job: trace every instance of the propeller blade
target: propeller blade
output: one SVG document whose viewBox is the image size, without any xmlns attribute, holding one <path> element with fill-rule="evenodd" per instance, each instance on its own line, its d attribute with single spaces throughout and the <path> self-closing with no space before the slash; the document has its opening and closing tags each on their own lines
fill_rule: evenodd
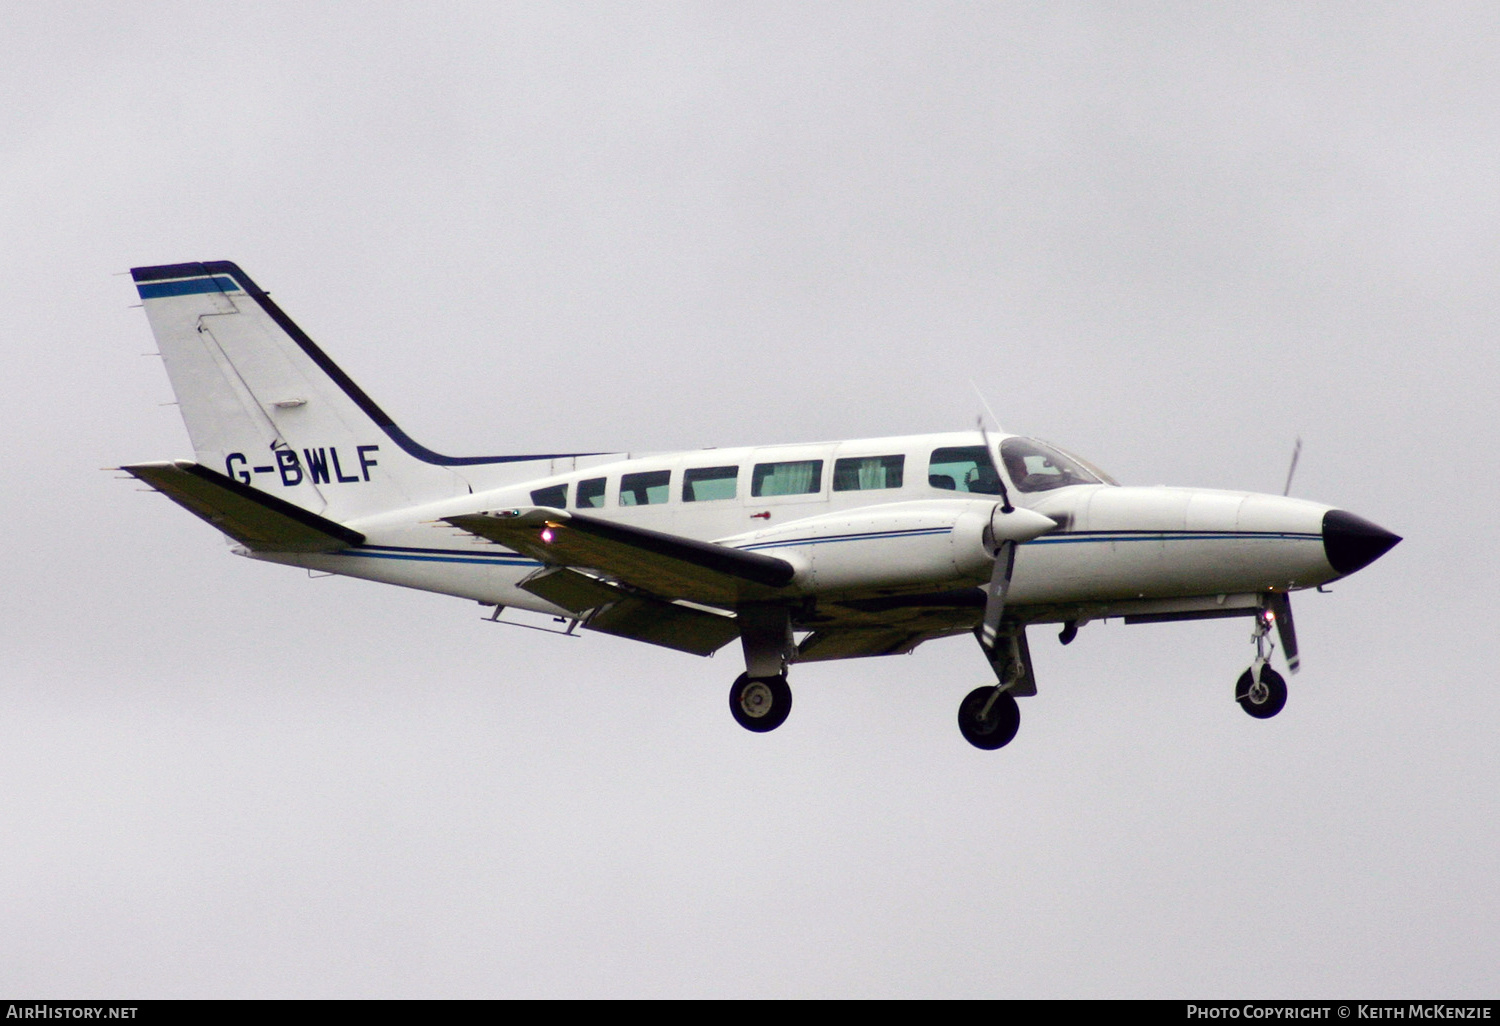
<svg viewBox="0 0 1500 1026">
<path fill-rule="evenodd" d="M 1269 598 L 1269 605 L 1276 622 L 1280 644 L 1287 662 L 1289 671 L 1295 674 L 1300 670 L 1300 659 L 1289 595 L 1282 592 L 1272 592 Z"/>
<path fill-rule="evenodd" d="M 1302 445 L 1302 441 L 1299 435 L 1295 441 L 1293 454 L 1291 458 L 1290 465 L 1283 493 L 1284 496 L 1289 496 L 1293 477 L 1296 469 Z"/>
<path fill-rule="evenodd" d="M 1000 474 L 998 464 L 994 463 L 998 451 L 991 447 L 989 436 L 984 424 L 984 420 L 981 415 L 977 420 L 977 426 L 989 458 L 994 466 L 996 477 L 1002 499 L 1001 512 L 1008 514 L 1014 512 L 1003 478 Z"/>
<path fill-rule="evenodd" d="M 1012 540 L 1003 540 L 997 546 L 995 563 L 987 593 L 985 608 L 979 638 L 983 651 L 993 665 L 999 636 L 998 631 L 1004 612 L 1007 594 L 1013 572 L 1017 543 Z"/>
</svg>

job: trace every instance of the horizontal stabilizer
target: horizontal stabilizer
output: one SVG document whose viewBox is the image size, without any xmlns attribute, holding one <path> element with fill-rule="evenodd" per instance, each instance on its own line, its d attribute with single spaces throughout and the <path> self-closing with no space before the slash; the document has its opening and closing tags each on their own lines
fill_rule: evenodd
<svg viewBox="0 0 1500 1026">
<path fill-rule="evenodd" d="M 447 523 L 552 566 L 587 568 L 656 596 L 732 608 L 745 601 L 769 598 L 794 580 L 796 567 L 784 559 L 555 509 L 536 507 L 492 513 L 470 514 L 444 518 Z"/>
<path fill-rule="evenodd" d="M 143 463 L 121 467 L 235 540 L 258 552 L 324 552 L 360 545 L 366 538 L 356 531 L 190 461 Z"/>
</svg>

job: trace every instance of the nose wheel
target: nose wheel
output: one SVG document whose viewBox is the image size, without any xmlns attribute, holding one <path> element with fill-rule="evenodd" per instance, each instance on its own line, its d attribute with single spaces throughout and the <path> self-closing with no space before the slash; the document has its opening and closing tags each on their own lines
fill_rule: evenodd
<svg viewBox="0 0 1500 1026">
<path fill-rule="evenodd" d="M 1258 719 L 1268 719 L 1278 714 L 1286 703 L 1288 691 L 1284 678 L 1269 666 L 1270 651 L 1274 646 L 1269 637 L 1271 626 L 1277 617 L 1268 608 L 1256 616 L 1256 627 L 1252 636 L 1257 648 L 1257 655 L 1251 666 L 1238 679 L 1235 689 L 1235 699 L 1249 715 Z M 1288 620 L 1290 615 L 1289 605 L 1283 603 Z"/>
<path fill-rule="evenodd" d="M 769 732 L 784 723 L 790 713 L 792 702 L 792 692 L 784 675 L 767 678 L 752 678 L 743 673 L 735 681 L 731 688 L 729 699 L 730 710 L 734 718 L 742 727 L 753 732 Z"/>
<path fill-rule="evenodd" d="M 1286 703 L 1288 691 L 1284 678 L 1268 666 L 1262 665 L 1259 671 L 1259 680 L 1255 679 L 1253 669 L 1247 669 L 1238 680 L 1236 687 L 1236 699 L 1247 714 L 1259 719 L 1268 719 L 1278 714 Z"/>
</svg>

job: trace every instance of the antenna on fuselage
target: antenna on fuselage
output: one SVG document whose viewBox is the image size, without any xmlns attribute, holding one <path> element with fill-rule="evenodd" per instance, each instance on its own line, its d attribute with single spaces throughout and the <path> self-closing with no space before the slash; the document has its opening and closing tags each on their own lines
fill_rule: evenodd
<svg viewBox="0 0 1500 1026">
<path fill-rule="evenodd" d="M 972 378 L 969 378 L 969 383 L 984 407 L 985 411 L 989 416 L 992 423 L 994 423 L 997 431 L 1004 431 L 986 398 Z M 981 430 L 983 430 L 982 420 L 981 422 Z"/>
</svg>

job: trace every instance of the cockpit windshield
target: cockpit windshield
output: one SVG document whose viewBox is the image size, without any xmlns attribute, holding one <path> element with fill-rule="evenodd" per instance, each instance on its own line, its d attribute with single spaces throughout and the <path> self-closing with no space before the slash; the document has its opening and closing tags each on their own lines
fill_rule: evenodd
<svg viewBox="0 0 1500 1026">
<path fill-rule="evenodd" d="M 1077 484 L 1116 484 L 1108 475 L 1096 471 L 1080 460 L 1036 439 L 1021 437 L 1008 437 L 999 446 L 1003 463 L 1016 488 L 1023 492 L 1039 492 Z"/>
</svg>

